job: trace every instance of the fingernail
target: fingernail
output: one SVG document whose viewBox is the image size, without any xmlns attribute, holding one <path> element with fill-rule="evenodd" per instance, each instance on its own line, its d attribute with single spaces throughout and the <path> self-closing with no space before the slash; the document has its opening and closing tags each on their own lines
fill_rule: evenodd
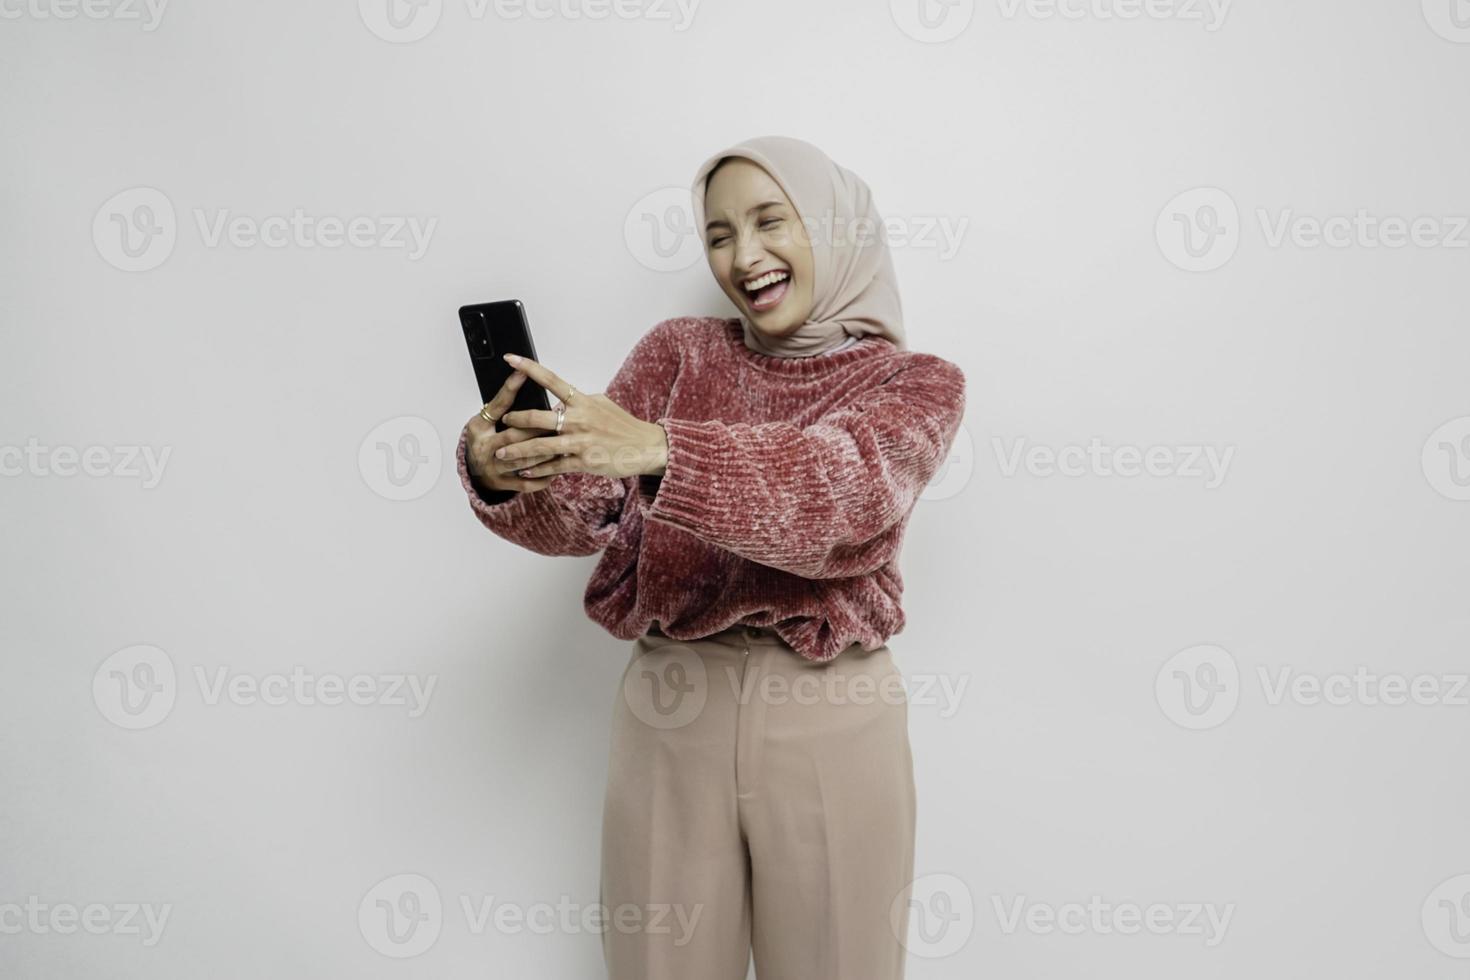
<svg viewBox="0 0 1470 980">
<path fill-rule="evenodd" d="M 504 356 L 507 361 L 512 364 L 519 364 L 521 360 L 519 355 L 508 353 L 504 355 Z"/>
<path fill-rule="evenodd" d="M 505 448 L 501 448 L 496 451 L 496 458 L 505 458 L 506 454 Z"/>
</svg>

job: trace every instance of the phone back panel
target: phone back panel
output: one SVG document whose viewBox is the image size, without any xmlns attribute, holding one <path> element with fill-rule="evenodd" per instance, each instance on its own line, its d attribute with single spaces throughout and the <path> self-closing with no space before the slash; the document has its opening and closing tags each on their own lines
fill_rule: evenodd
<svg viewBox="0 0 1470 980">
<path fill-rule="evenodd" d="M 460 307 L 459 315 L 471 358 L 482 403 L 490 402 L 515 370 L 502 357 L 509 352 L 538 361 L 523 305 L 516 299 Z M 546 392 L 538 383 L 528 378 L 517 391 L 511 410 L 549 410 L 551 406 Z M 496 422 L 497 431 L 507 428 L 503 423 Z"/>
</svg>

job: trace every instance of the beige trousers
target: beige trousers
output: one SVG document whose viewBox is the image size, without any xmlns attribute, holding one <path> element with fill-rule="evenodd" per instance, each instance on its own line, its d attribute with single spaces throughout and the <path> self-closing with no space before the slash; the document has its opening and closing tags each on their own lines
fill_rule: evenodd
<svg viewBox="0 0 1470 980">
<path fill-rule="evenodd" d="M 772 632 L 736 625 L 710 637 L 680 642 L 655 632 L 635 640 L 614 708 L 602 842 L 601 901 L 607 912 L 602 942 L 610 980 L 745 980 L 752 951 L 758 980 L 901 980 L 914 850 L 916 802 L 902 678 L 887 646 L 869 653 L 856 643 L 825 665 L 805 660 Z"/>
</svg>

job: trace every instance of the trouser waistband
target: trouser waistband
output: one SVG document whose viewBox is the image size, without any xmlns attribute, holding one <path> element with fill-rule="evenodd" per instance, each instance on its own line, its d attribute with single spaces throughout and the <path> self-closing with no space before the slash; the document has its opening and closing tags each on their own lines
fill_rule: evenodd
<svg viewBox="0 0 1470 980">
<path fill-rule="evenodd" d="M 786 641 L 772 628 L 737 623 L 711 634 L 696 639 L 705 640 L 716 640 L 722 642 L 738 642 L 786 645 Z M 662 638 L 672 639 L 655 624 L 650 626 L 648 634 Z"/>
</svg>

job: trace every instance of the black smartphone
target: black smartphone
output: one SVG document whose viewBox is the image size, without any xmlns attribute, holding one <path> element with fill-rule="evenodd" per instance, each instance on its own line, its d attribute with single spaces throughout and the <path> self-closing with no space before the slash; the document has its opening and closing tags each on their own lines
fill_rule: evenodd
<svg viewBox="0 0 1470 980">
<path fill-rule="evenodd" d="M 497 394 L 515 370 L 502 356 L 508 352 L 538 361 L 523 304 L 516 299 L 464 306 L 459 309 L 459 316 L 470 354 L 482 403 L 487 403 Z M 551 406 L 545 389 L 528 377 L 518 390 L 510 410 L 550 410 Z M 496 431 L 502 431 L 509 426 L 497 420 Z"/>
</svg>

